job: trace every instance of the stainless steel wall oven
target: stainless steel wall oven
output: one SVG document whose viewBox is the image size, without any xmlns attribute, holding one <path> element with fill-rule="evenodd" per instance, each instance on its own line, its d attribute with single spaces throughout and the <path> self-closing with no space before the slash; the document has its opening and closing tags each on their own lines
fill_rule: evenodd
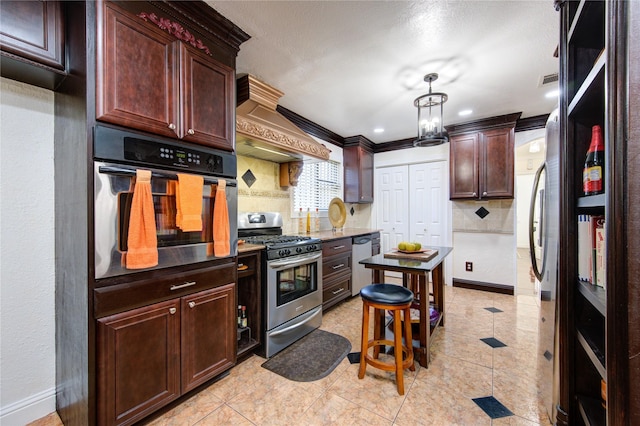
<svg viewBox="0 0 640 426">
<path fill-rule="evenodd" d="M 229 152 L 183 143 L 150 137 L 102 126 L 95 126 L 94 137 L 94 204 L 95 278 L 99 279 L 132 273 L 140 270 L 127 269 L 123 262 L 123 254 L 127 252 L 127 241 L 133 193 L 132 180 L 139 168 L 151 171 L 151 188 L 156 228 L 158 265 L 149 269 L 155 269 L 184 265 L 237 255 L 237 168 L 235 156 Z M 178 173 L 190 174 L 203 176 L 202 194 L 202 231 L 184 232 L 176 225 L 176 204 L 175 183 Z M 213 248 L 214 207 L 216 193 L 215 188 L 221 178 L 227 182 L 225 191 L 228 209 L 230 254 L 216 258 Z"/>
</svg>

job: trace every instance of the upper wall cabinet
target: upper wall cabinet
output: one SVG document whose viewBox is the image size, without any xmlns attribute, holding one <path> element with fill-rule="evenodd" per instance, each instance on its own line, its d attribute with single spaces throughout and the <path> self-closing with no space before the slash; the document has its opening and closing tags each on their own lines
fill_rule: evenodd
<svg viewBox="0 0 640 426">
<path fill-rule="evenodd" d="M 66 77 L 64 55 L 64 16 L 62 4 L 57 1 L 8 1 L 2 0 L 0 4 L 0 48 L 1 60 L 0 67 L 2 76 L 49 89 L 55 89 L 59 83 Z"/>
<path fill-rule="evenodd" d="M 371 142 L 361 136 L 346 138 L 343 150 L 344 172 L 344 201 L 348 203 L 373 203 L 373 195 L 374 157 Z"/>
<path fill-rule="evenodd" d="M 214 48 L 201 39 L 194 38 L 195 31 L 187 30 L 170 16 L 164 17 L 149 4 L 148 9 L 138 10 L 126 10 L 113 2 L 105 2 L 104 7 L 99 8 L 96 103 L 96 119 L 165 136 L 231 151 L 234 147 L 234 101 L 235 77 L 233 68 L 217 60 L 213 54 Z"/>
<path fill-rule="evenodd" d="M 465 200 L 477 200 L 514 198 L 514 132 L 516 120 L 521 114 L 517 113 L 473 123 L 447 127 L 451 137 L 450 144 L 450 199 Z"/>
</svg>

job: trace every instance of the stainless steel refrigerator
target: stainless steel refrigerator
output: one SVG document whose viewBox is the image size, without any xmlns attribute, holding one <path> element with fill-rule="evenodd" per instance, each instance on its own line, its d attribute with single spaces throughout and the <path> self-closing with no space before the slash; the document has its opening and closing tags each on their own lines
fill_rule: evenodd
<svg viewBox="0 0 640 426">
<path fill-rule="evenodd" d="M 558 110 L 556 109 L 547 120 L 545 136 L 546 153 L 544 162 L 537 171 L 531 198 L 529 225 L 529 245 L 533 271 L 539 284 L 540 306 L 538 355 L 538 380 L 539 392 L 547 411 L 551 424 L 555 423 L 559 394 L 558 316 L 557 296 L 558 292 L 559 217 L 560 166 L 560 139 Z"/>
</svg>

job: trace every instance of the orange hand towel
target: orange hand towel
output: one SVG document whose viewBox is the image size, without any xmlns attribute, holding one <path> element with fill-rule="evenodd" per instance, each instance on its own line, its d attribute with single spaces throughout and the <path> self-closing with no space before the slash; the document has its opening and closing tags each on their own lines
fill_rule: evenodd
<svg viewBox="0 0 640 426">
<path fill-rule="evenodd" d="M 202 231 L 202 191 L 204 180 L 202 176 L 183 174 L 178 174 L 178 184 L 176 188 L 176 204 L 177 208 L 176 225 L 185 232 Z"/>
<path fill-rule="evenodd" d="M 136 180 L 130 214 L 127 245 L 128 249 L 126 257 L 126 267 L 129 269 L 141 269 L 156 266 L 158 262 L 157 239 L 154 208 L 150 182 L 151 178 L 151 171 L 139 169 L 136 173 Z"/>
<path fill-rule="evenodd" d="M 226 197 L 226 181 L 222 179 L 218 179 L 217 187 L 214 205 L 213 230 L 214 248 L 214 254 L 216 257 L 227 256 L 230 254 L 230 235 L 229 224 L 228 207 Z"/>
</svg>

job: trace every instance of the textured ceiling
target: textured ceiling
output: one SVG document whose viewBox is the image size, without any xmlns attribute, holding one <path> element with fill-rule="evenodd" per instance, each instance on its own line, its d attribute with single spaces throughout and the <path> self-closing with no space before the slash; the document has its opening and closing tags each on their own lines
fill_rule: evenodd
<svg viewBox="0 0 640 426">
<path fill-rule="evenodd" d="M 437 72 L 441 77 L 433 83 L 433 90 L 448 93 L 449 99 L 445 106 L 445 124 L 453 124 L 515 112 L 522 112 L 522 118 L 551 113 L 558 100 L 545 98 L 545 93 L 557 87 L 557 83 L 542 86 L 541 77 L 558 72 L 558 60 L 553 55 L 558 44 L 559 14 L 553 9 L 553 0 L 523 1 L 206 1 L 215 9 L 251 36 L 241 47 L 237 60 L 237 74 L 248 73 L 285 93 L 278 104 L 344 137 L 362 135 L 376 143 L 415 137 L 417 113 L 413 100 L 429 90 L 423 78 L 426 73 Z M 473 109 L 472 116 L 459 117 L 458 110 Z M 376 127 L 385 128 L 384 133 L 373 133 Z"/>
</svg>

